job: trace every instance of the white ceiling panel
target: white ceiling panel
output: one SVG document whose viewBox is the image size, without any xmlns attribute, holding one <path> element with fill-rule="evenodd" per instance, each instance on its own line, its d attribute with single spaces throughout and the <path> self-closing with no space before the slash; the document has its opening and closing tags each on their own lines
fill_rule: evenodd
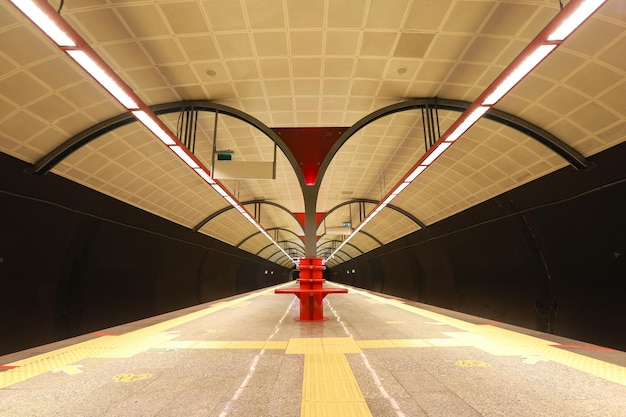
<svg viewBox="0 0 626 417">
<path fill-rule="evenodd" d="M 192 100 L 206 100 L 237 109 L 271 128 L 347 127 L 385 106 L 416 98 L 474 101 L 560 10 L 558 2 L 550 0 L 334 0 L 307 2 L 292 0 L 159 0 L 74 0 L 65 2 L 60 14 L 147 105 Z M 626 10 L 620 0 L 609 0 L 594 16 L 495 106 L 540 127 L 587 157 L 625 141 L 626 133 Z M 73 136 L 125 110 L 7 2 L 0 2 L 0 151 L 34 164 Z M 53 169 L 54 173 L 193 229 L 200 221 L 229 204 L 137 123 L 113 130 L 77 150 Z M 561 157 L 514 129 L 483 118 L 391 203 L 429 225 L 567 165 Z M 362 128 L 335 153 L 318 187 L 317 212 L 327 212 L 351 200 L 379 202 L 425 154 L 422 111 L 412 110 L 386 116 Z M 220 113 L 216 130 L 214 112 L 199 112 L 194 153 L 209 170 L 212 166 L 214 133 L 217 148 L 234 150 L 234 162 L 273 162 L 275 144 L 259 130 L 238 119 Z M 277 151 L 275 179 L 223 180 L 223 185 L 240 201 L 262 200 L 281 206 L 293 214 L 306 211 L 300 169 L 303 157 Z M 420 228 L 401 214 L 387 207 L 343 248 L 346 260 L 380 246 L 367 233 L 386 243 Z M 208 222 L 200 231 L 235 246 L 258 230 L 233 209 Z M 285 211 L 264 203 L 260 220 L 262 227 L 279 230 L 276 238 L 299 254 L 303 228 Z M 368 202 L 341 207 L 326 218 L 327 227 L 351 219 L 353 226 L 376 205 Z M 241 248 L 264 257 L 279 249 L 275 246 L 259 252 L 271 242 L 261 234 L 245 241 Z M 439 131 L 444 132 L 461 113 L 439 110 Z M 159 116 L 172 131 L 179 132 L 179 113 Z M 325 234 L 316 245 L 343 238 Z"/>
</svg>

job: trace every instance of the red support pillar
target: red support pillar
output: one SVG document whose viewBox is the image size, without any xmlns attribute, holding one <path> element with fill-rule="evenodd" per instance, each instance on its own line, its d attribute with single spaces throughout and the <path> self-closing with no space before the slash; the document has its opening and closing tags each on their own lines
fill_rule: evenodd
<svg viewBox="0 0 626 417">
<path fill-rule="evenodd" d="M 348 293 L 347 289 L 339 288 L 327 288 L 323 287 L 324 280 L 323 277 L 323 272 L 326 268 L 322 263 L 322 258 L 301 258 L 298 268 L 300 271 L 300 278 L 295 281 L 299 284 L 299 288 L 276 289 L 274 293 L 281 294 L 295 294 L 300 300 L 300 317 L 295 319 L 301 321 L 321 321 L 329 319 L 323 316 L 323 300 L 325 296 L 331 293 Z"/>
</svg>

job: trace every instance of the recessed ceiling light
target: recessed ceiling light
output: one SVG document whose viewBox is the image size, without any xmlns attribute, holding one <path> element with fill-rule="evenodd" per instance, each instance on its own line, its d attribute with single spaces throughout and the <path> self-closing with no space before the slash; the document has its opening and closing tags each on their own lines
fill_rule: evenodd
<svg viewBox="0 0 626 417">
<path fill-rule="evenodd" d="M 206 69 L 206 73 L 209 77 L 213 78 L 217 75 L 217 71 L 211 68 L 207 68 L 209 69 Z"/>
<path fill-rule="evenodd" d="M 405 66 L 402 66 L 397 69 L 397 73 L 398 75 L 402 75 L 406 73 L 408 70 L 409 69 Z"/>
</svg>

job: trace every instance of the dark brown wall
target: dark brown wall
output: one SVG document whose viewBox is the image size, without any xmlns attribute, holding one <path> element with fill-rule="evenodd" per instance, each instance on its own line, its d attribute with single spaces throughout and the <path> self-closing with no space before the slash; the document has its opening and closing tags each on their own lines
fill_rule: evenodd
<svg viewBox="0 0 626 417">
<path fill-rule="evenodd" d="M 508 323 L 626 350 L 626 246 L 626 143 L 592 157 L 597 167 L 584 173 L 568 167 L 492 199 L 472 208 L 332 269 L 332 279 L 341 282 Z"/>
<path fill-rule="evenodd" d="M 192 231 L 52 174 L 35 176 L 24 174 L 25 163 L 0 153 L 0 355 L 85 333 L 287 281 L 289 270 L 204 235 Z M 274 271 L 273 275 L 265 275 L 265 270 Z"/>
</svg>

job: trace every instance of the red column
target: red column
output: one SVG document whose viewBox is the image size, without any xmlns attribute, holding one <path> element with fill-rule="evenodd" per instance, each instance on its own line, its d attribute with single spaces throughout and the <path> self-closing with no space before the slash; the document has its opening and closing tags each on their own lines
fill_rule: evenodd
<svg viewBox="0 0 626 417">
<path fill-rule="evenodd" d="M 323 292 L 323 284 L 325 281 L 323 278 L 323 271 L 326 267 L 322 264 L 322 258 L 302 258 L 299 265 L 300 277 L 296 282 L 300 284 L 300 316 L 299 320 L 304 321 L 321 321 L 326 319 L 323 315 L 323 299 L 325 295 Z"/>
<path fill-rule="evenodd" d="M 299 267 L 300 273 L 300 278 L 295 281 L 299 284 L 299 288 L 277 289 L 274 293 L 281 294 L 294 294 L 300 299 L 300 317 L 295 319 L 301 321 L 319 321 L 328 320 L 323 315 L 323 300 L 326 295 L 332 293 L 348 293 L 347 289 L 339 288 L 324 288 L 323 270 L 327 268 L 322 263 L 322 258 L 301 258 Z"/>
</svg>

